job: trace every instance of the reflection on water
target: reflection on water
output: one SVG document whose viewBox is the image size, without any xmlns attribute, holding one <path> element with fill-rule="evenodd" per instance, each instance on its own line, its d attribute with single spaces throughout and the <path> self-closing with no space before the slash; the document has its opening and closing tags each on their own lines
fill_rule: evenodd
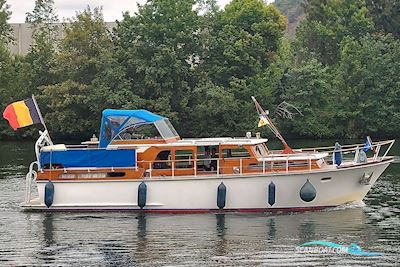
<svg viewBox="0 0 400 267">
<path fill-rule="evenodd" d="M 276 229 L 275 220 L 273 218 L 269 218 L 271 219 L 268 219 L 267 223 L 268 229 L 267 239 L 270 240 L 274 240 L 276 235 Z"/>
<path fill-rule="evenodd" d="M 225 220 L 225 214 L 215 214 L 216 220 L 216 232 L 218 237 L 218 243 L 220 243 L 216 245 L 216 255 L 225 255 L 227 252 L 227 241 L 225 237 L 226 233 Z"/>
<path fill-rule="evenodd" d="M 33 154 L 29 151 L 32 147 L 23 145 L 17 149 L 6 147 L 5 143 L 1 143 L 0 157 L 0 266 L 54 266 L 65 265 L 96 266 L 142 266 L 175 265 L 184 266 L 213 265 L 229 266 L 280 265 L 286 266 L 353 265 L 369 266 L 394 265 L 400 263 L 400 164 L 391 165 L 367 197 L 363 206 L 341 207 L 325 211 L 288 214 L 243 214 L 239 213 L 178 215 L 168 214 L 146 214 L 121 212 L 97 213 L 22 213 L 18 205 L 24 194 L 24 173 Z M 303 254 L 296 252 L 296 245 L 312 240 L 325 240 L 346 245 L 357 242 L 364 250 L 385 253 L 379 257 L 366 257 L 336 254 Z M 5 150 L 13 150 L 12 157 L 4 158 Z"/>
</svg>

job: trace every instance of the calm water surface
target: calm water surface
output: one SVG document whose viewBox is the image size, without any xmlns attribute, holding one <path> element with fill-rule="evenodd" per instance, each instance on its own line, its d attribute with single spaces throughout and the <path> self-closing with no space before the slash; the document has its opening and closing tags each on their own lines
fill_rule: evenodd
<svg viewBox="0 0 400 267">
<path fill-rule="evenodd" d="M 19 204 L 23 200 L 26 174 L 29 164 L 34 159 L 33 142 L 0 142 L 0 266 L 58 266 L 72 265 L 89 266 L 200 266 L 261 266 L 337 265 L 344 266 L 400 266 L 400 147 L 399 142 L 392 151 L 392 155 L 397 155 L 397 162 L 388 168 L 365 199 L 365 205 L 341 207 L 325 211 L 288 214 L 198 214 L 194 215 L 144 214 L 120 212 L 104 213 L 22 213 Z M 296 245 L 312 240 L 324 240 L 347 245 L 355 242 L 365 250 L 383 253 L 383 256 L 367 257 L 344 254 L 307 254 L 296 252 Z M 326 142 L 313 142 L 317 145 L 332 145 L 332 141 Z"/>
</svg>

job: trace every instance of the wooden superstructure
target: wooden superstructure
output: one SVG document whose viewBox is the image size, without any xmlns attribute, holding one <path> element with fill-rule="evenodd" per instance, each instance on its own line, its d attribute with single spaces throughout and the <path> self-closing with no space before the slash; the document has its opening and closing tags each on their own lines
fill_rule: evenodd
<svg viewBox="0 0 400 267">
<path fill-rule="evenodd" d="M 93 168 L 89 166 L 84 168 L 65 168 L 61 162 L 55 162 L 45 167 L 38 175 L 38 180 L 66 180 L 79 179 L 86 180 L 117 179 L 138 179 L 146 177 L 155 177 L 206 176 L 242 174 L 255 174 L 273 172 L 285 172 L 318 169 L 324 166 L 323 155 L 312 153 L 281 154 L 277 151 L 269 151 L 266 144 L 267 139 L 245 138 L 206 138 L 202 139 L 191 139 L 177 140 L 173 142 L 157 139 L 121 140 L 113 142 L 109 145 L 109 149 L 135 149 L 137 154 L 136 167 L 102 168 Z M 75 149 L 66 146 L 65 149 Z"/>
</svg>

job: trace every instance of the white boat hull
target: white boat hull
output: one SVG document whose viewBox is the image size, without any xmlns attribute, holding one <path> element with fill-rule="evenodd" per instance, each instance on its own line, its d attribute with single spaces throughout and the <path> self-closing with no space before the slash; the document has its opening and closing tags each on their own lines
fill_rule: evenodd
<svg viewBox="0 0 400 267">
<path fill-rule="evenodd" d="M 318 209 L 336 206 L 348 203 L 362 201 L 365 196 L 379 177 L 388 166 L 392 160 L 343 168 L 335 168 L 306 172 L 247 175 L 182 177 L 169 178 L 165 177 L 154 177 L 146 179 L 126 180 L 100 180 L 90 181 L 86 180 L 64 181 L 54 180 L 54 196 L 52 205 L 47 209 L 44 199 L 46 181 L 36 181 L 40 198 L 21 204 L 25 209 L 36 210 L 141 210 L 138 204 L 138 188 L 140 183 L 144 182 L 147 187 L 146 203 L 142 210 L 146 211 L 163 212 L 203 212 L 220 210 L 217 205 L 217 188 L 222 182 L 226 187 L 226 204 L 222 210 L 229 211 L 260 211 L 299 210 Z M 307 202 L 302 200 L 300 196 L 300 190 L 307 180 L 313 185 L 316 191 L 316 197 L 311 201 Z M 268 203 L 269 193 L 268 185 L 272 182 L 275 186 L 274 204 Z M 368 184 L 359 183 L 364 175 L 372 175 Z"/>
</svg>

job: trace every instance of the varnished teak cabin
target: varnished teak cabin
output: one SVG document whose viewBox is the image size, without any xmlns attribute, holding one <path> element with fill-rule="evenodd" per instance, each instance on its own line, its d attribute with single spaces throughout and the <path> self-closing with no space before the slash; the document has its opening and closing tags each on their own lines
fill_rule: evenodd
<svg viewBox="0 0 400 267">
<path fill-rule="evenodd" d="M 59 145 L 45 147 L 42 151 L 42 163 L 43 170 L 38 176 L 38 180 L 77 179 L 138 179 L 144 177 L 169 177 L 207 175 L 220 175 L 241 174 L 307 170 L 320 168 L 324 164 L 323 155 L 315 154 L 300 154 L 294 155 L 274 154 L 269 151 L 266 144 L 267 139 L 247 138 L 218 138 L 186 139 L 182 140 L 167 119 L 143 110 L 135 111 L 105 110 L 103 118 L 100 138 L 100 142 L 84 142 L 82 146 L 71 146 Z M 131 162 L 127 161 L 126 166 L 115 165 L 107 167 L 95 166 L 91 160 L 91 150 L 103 150 L 101 157 L 106 155 L 108 151 L 125 151 L 135 150 Z M 132 134 L 134 130 L 146 125 L 154 125 L 159 132 L 160 136 L 151 138 Z M 69 162 L 71 158 L 76 162 L 76 153 L 84 154 L 80 163 L 74 166 Z M 126 155 L 114 155 L 120 157 Z M 210 154 L 215 151 L 214 155 Z"/>
</svg>

